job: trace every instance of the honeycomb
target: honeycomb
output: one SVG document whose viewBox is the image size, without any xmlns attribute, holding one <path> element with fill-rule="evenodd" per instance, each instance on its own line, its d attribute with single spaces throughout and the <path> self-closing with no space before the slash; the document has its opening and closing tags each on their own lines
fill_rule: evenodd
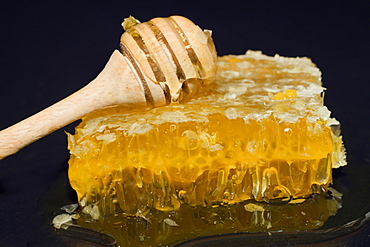
<svg viewBox="0 0 370 247">
<path fill-rule="evenodd" d="M 344 148 L 339 133 L 339 122 L 330 116 L 330 111 L 323 104 L 324 90 L 322 86 L 320 70 L 307 58 L 291 58 L 264 55 L 257 51 L 247 51 L 246 54 L 219 57 L 217 80 L 193 98 L 182 103 L 174 103 L 164 107 L 144 110 L 126 109 L 118 107 L 100 110 L 85 117 L 76 128 L 74 135 L 68 134 L 69 149 L 71 156 L 69 162 L 69 177 L 71 186 L 76 190 L 81 206 L 90 207 L 93 219 L 119 214 L 142 216 L 144 212 L 153 209 L 163 212 L 178 210 L 181 205 L 196 206 L 229 205 L 252 199 L 258 202 L 286 203 L 295 198 L 306 198 L 313 193 L 320 193 L 327 190 L 332 181 L 332 169 L 346 164 Z"/>
</svg>

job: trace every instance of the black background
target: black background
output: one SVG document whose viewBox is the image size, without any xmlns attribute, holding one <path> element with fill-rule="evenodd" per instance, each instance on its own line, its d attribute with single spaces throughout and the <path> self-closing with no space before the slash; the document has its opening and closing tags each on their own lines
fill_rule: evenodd
<svg viewBox="0 0 370 247">
<path fill-rule="evenodd" d="M 213 30 L 213 37 L 219 55 L 244 53 L 247 49 L 260 50 L 269 55 L 279 54 L 283 56 L 306 56 L 311 58 L 323 72 L 323 83 L 327 89 L 325 101 L 335 118 L 341 121 L 344 139 L 348 152 L 348 157 L 370 161 L 369 99 L 370 69 L 370 1 L 289 1 L 132 1 L 50 1 L 44 2 L 16 1 L 0 2 L 0 130 L 5 128 L 33 114 L 65 97 L 84 86 L 100 72 L 113 50 L 117 49 L 122 31 L 121 22 L 131 14 L 143 22 L 157 16 L 184 15 L 203 28 Z M 38 239 L 47 238 L 50 234 L 45 226 L 48 222 L 42 209 L 46 202 L 50 208 L 62 206 L 57 200 L 49 201 L 45 199 L 50 193 L 50 189 L 60 176 L 66 177 L 68 155 L 65 131 L 73 132 L 74 123 L 48 136 L 0 162 L 0 246 L 24 246 Z M 365 246 L 370 243 L 369 232 L 363 231 L 346 240 L 350 244 L 361 244 Z"/>
</svg>

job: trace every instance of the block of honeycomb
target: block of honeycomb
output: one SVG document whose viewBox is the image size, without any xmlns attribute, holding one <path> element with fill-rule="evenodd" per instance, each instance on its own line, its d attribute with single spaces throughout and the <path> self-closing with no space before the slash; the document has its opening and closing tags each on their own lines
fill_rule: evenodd
<svg viewBox="0 0 370 247">
<path fill-rule="evenodd" d="M 267 56 L 258 51 L 248 51 L 242 55 L 230 55 L 219 57 L 217 79 L 195 97 L 182 103 L 175 103 L 162 107 L 144 110 L 127 110 L 118 107 L 100 110 L 86 116 L 78 126 L 74 135 L 68 135 L 70 153 L 69 168 L 70 185 L 76 190 L 80 205 L 88 209 L 94 219 L 117 214 L 140 215 L 151 209 L 165 212 L 178 210 L 182 204 L 193 206 L 229 205 L 252 199 L 258 202 L 286 203 L 295 198 L 306 198 L 313 193 L 320 193 L 327 190 L 332 181 L 332 169 L 345 165 L 345 153 L 337 122 L 323 103 L 324 92 L 320 70 L 307 58 L 290 58 L 279 56 Z"/>
</svg>

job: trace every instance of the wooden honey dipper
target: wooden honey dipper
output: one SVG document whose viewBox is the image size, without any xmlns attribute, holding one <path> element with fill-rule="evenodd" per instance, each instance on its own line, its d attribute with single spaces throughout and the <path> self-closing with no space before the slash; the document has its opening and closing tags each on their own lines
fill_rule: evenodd
<svg viewBox="0 0 370 247">
<path fill-rule="evenodd" d="M 126 32 L 122 34 L 120 42 L 121 53 L 115 49 L 105 67 L 97 77 L 83 88 L 64 99 L 26 119 L 0 132 L 0 160 L 17 152 L 24 147 L 39 139 L 96 110 L 119 105 L 138 107 L 157 107 L 181 100 L 184 95 L 191 95 L 195 93 L 200 85 L 211 81 L 215 78 L 217 56 L 215 48 L 209 31 L 201 29 L 187 18 L 179 16 L 173 16 L 166 18 L 155 18 L 145 23 L 141 23 L 132 17 L 127 18 L 122 24 Z"/>
</svg>

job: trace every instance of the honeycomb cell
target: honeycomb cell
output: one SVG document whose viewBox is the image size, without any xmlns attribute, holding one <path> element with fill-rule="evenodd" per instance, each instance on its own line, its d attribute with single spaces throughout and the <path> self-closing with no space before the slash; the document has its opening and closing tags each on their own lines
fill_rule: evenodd
<svg viewBox="0 0 370 247">
<path fill-rule="evenodd" d="M 332 131 L 332 127 L 340 124 L 330 116 L 330 112 L 323 104 L 323 90 L 320 70 L 307 58 L 287 58 L 279 56 L 270 57 L 255 51 L 249 51 L 245 54 L 219 57 L 218 79 L 194 98 L 185 102 L 147 110 L 129 110 L 118 107 L 100 110 L 85 117 L 76 129 L 76 133 L 68 137 L 70 150 L 69 173 L 70 183 L 77 193 L 81 205 L 98 205 L 101 217 L 119 213 L 139 215 L 153 208 L 165 212 L 177 210 L 184 204 L 192 206 L 211 206 L 217 204 L 233 204 L 251 199 L 258 201 L 286 203 L 294 198 L 304 198 L 313 193 L 327 190 L 332 180 L 332 169 L 345 164 L 345 155 L 341 137 Z"/>
</svg>

